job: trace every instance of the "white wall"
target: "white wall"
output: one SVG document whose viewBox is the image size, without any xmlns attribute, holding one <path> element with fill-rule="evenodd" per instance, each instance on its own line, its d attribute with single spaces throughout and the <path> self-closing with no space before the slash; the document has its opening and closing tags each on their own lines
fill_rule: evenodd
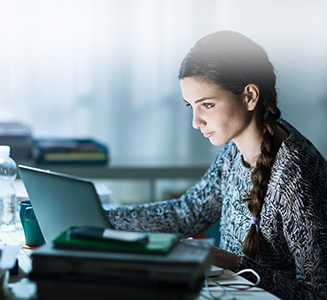
<svg viewBox="0 0 327 300">
<path fill-rule="evenodd" d="M 245 34 L 264 46 L 279 72 L 279 102 L 284 118 L 290 121 L 312 141 L 327 158 L 327 120 L 327 34 L 326 1 L 259 1 L 125 0 L 0 0 L 0 121 L 20 120 L 31 126 L 34 136 L 91 136 L 109 144 L 113 162 L 124 161 L 141 162 L 145 161 L 178 162 L 185 160 L 210 162 L 218 150 L 191 127 L 191 111 L 183 104 L 177 77 L 180 62 L 196 40 L 208 33 L 223 29 L 235 30 Z"/>
</svg>

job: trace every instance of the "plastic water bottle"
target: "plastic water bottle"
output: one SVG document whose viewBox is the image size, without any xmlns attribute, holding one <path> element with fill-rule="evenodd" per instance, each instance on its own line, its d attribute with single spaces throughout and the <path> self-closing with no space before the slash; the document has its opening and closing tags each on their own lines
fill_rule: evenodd
<svg viewBox="0 0 327 300">
<path fill-rule="evenodd" d="M 16 212 L 17 208 L 16 201 L 16 192 L 13 184 L 16 178 L 17 174 L 17 166 L 14 160 L 10 156 L 10 146 L 4 145 L 0 145 L 0 230 L 11 231 L 15 230 L 16 226 Z"/>
</svg>

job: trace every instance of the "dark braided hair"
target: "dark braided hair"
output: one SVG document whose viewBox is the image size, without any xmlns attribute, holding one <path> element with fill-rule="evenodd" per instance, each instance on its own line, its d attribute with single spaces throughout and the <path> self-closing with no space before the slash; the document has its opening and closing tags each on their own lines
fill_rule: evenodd
<svg viewBox="0 0 327 300">
<path fill-rule="evenodd" d="M 258 86 L 259 90 L 259 100 L 257 105 L 259 120 L 262 132 L 263 140 L 261 146 L 261 153 L 257 160 L 256 165 L 251 175 L 253 187 L 249 194 L 244 200 L 247 204 L 248 208 L 254 217 L 259 218 L 266 193 L 271 171 L 272 164 L 277 151 L 274 147 L 273 141 L 277 126 L 277 121 L 280 116 L 280 111 L 277 106 L 277 95 L 275 87 L 276 81 L 276 77 L 273 66 L 269 60 L 267 55 L 263 48 L 248 38 L 238 33 L 230 31 L 220 31 L 206 36 L 199 40 L 182 61 L 179 74 L 179 80 L 188 77 L 195 77 L 219 85 L 226 90 L 236 95 L 240 95 L 248 84 L 254 84 Z M 250 229 L 243 243 L 243 252 L 251 258 L 255 258 L 259 250 L 259 238 L 256 224 L 251 224 Z"/>
</svg>

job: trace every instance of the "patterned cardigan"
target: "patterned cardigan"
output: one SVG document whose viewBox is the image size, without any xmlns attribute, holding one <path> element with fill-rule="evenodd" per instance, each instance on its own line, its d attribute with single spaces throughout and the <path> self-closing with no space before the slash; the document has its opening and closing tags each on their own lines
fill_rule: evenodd
<svg viewBox="0 0 327 300">
<path fill-rule="evenodd" d="M 110 221 L 115 228 L 122 230 L 162 232 L 177 232 L 186 237 L 194 236 L 204 231 L 212 224 L 220 219 L 220 247 L 241 256 L 240 269 L 252 268 L 261 276 L 261 287 L 284 299 L 327 299 L 327 162 L 311 143 L 286 121 L 279 120 L 280 125 L 289 132 L 289 137 L 283 142 L 275 158 L 259 222 L 260 250 L 258 260 L 253 260 L 242 253 L 242 245 L 250 226 L 251 214 L 242 200 L 252 188 L 251 169 L 244 167 L 241 154 L 235 144 L 231 141 L 226 144 L 203 177 L 183 195 L 178 199 L 135 205 L 125 205 L 106 212 Z"/>
</svg>

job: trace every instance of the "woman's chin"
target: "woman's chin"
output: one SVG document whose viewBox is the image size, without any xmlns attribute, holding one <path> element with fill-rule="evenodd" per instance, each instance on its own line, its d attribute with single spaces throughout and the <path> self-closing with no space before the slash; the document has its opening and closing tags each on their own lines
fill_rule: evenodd
<svg viewBox="0 0 327 300">
<path fill-rule="evenodd" d="M 227 140 L 218 140 L 213 138 L 209 138 L 210 143 L 215 146 L 221 146 L 227 143 L 229 141 Z"/>
</svg>

